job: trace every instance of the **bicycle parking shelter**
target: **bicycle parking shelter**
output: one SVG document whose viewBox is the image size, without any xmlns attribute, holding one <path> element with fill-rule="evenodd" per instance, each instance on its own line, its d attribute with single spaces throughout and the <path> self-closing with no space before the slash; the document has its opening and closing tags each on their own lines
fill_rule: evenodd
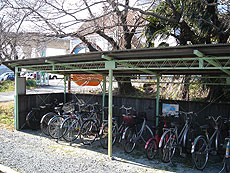
<svg viewBox="0 0 230 173">
<path fill-rule="evenodd" d="M 103 103 L 104 105 L 106 76 L 109 76 L 109 90 L 108 94 L 109 120 L 109 139 L 108 156 L 112 156 L 112 83 L 113 76 L 126 75 L 140 75 L 147 74 L 156 76 L 157 80 L 156 114 L 156 126 L 158 125 L 159 105 L 160 95 L 159 91 L 160 81 L 160 75 L 207 75 L 211 77 L 216 76 L 223 78 L 226 82 L 221 85 L 230 85 L 230 44 L 207 44 L 205 45 L 201 45 L 179 46 L 175 47 L 153 48 L 135 49 L 125 50 L 107 51 L 76 54 L 72 54 L 55 56 L 35 58 L 2 62 L 5 65 L 15 69 L 15 129 L 19 130 L 18 118 L 19 120 L 18 104 L 19 106 L 18 97 L 18 74 L 20 69 L 28 69 L 26 70 L 63 74 L 64 76 L 64 97 L 66 100 L 66 80 L 68 75 L 73 74 L 83 74 L 87 73 L 92 74 L 99 74 L 104 76 L 103 84 Z M 213 83 L 213 85 L 220 85 L 217 83 Z"/>
</svg>

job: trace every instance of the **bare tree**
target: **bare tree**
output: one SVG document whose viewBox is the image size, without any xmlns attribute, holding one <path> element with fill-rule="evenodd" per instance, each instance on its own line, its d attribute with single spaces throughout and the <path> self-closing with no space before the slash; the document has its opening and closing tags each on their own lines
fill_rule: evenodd
<svg viewBox="0 0 230 173">
<path fill-rule="evenodd" d="M 21 11 L 26 14 L 31 14 L 26 17 L 26 21 L 31 23 L 29 24 L 33 26 L 33 32 L 39 31 L 48 36 L 61 38 L 68 37 L 77 37 L 83 41 L 88 47 L 90 51 L 96 51 L 89 40 L 89 36 L 93 34 L 104 39 L 110 44 L 111 50 L 128 49 L 140 47 L 137 34 L 140 34 L 141 30 L 145 24 L 144 15 L 138 12 L 128 9 L 129 6 L 138 4 L 139 1 L 133 2 L 132 3 L 128 0 L 118 0 L 114 1 L 110 0 L 101 1 L 83 0 L 75 2 L 66 0 L 57 1 L 53 0 L 28 1 L 24 0 L 19 2 L 15 0 L 8 0 L 7 2 L 12 9 Z M 125 82 L 119 82 L 119 92 L 122 94 L 127 94 L 132 93 L 134 89 L 132 86 L 129 78 L 125 77 L 123 78 L 117 78 L 118 81 L 127 81 Z"/>
<path fill-rule="evenodd" d="M 7 1 L 2 0 L 4 1 L 1 1 L 0 12 L 0 61 L 12 60 L 16 60 L 16 59 L 25 57 L 26 56 L 31 57 L 32 49 L 32 45 L 33 47 L 36 43 L 38 47 L 43 41 L 47 41 L 47 36 L 43 34 L 28 32 L 30 31 L 25 27 L 25 23 L 27 23 L 29 18 L 32 13 L 31 11 L 24 11 L 20 9 L 16 8 L 12 8 L 12 5 Z"/>
</svg>

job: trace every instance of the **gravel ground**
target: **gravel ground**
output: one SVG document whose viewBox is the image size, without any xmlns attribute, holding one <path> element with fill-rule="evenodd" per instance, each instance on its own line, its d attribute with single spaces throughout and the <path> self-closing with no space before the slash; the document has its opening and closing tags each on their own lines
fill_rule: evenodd
<svg viewBox="0 0 230 173">
<path fill-rule="evenodd" d="M 192 168 L 191 159 L 189 158 L 179 158 L 174 159 L 173 163 L 166 164 L 162 163 L 157 160 L 149 161 L 146 157 L 143 151 L 138 150 L 128 155 L 121 150 L 118 144 L 113 147 L 113 160 L 107 156 L 107 150 L 102 149 L 98 142 L 93 143 L 91 146 L 84 146 L 78 141 L 71 146 L 68 144 L 62 141 L 57 142 L 40 134 L 40 131 L 14 131 L 0 130 L 0 163 L 22 173 L 42 173 L 65 172 L 69 173 L 74 172 L 95 173 L 99 172 L 102 173 L 117 173 L 119 172 L 136 173 L 165 172 L 200 172 Z M 219 172 L 223 164 L 210 161 L 207 167 L 203 172 Z"/>
</svg>

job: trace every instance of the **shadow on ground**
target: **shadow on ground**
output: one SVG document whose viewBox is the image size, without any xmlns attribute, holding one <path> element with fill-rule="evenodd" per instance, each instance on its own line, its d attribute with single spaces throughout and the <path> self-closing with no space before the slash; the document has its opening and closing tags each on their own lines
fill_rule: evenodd
<svg viewBox="0 0 230 173">
<path fill-rule="evenodd" d="M 171 163 L 162 163 L 158 156 L 155 160 L 148 160 L 145 152 L 144 147 L 142 144 L 138 144 L 133 152 L 129 154 L 125 153 L 122 147 L 122 144 L 117 143 L 113 146 L 113 150 L 112 159 L 116 160 L 116 161 L 128 163 L 133 165 L 137 165 L 148 169 L 156 169 L 164 171 L 179 172 L 202 172 L 195 169 L 192 162 L 191 155 L 187 155 L 185 158 L 181 157 L 177 152 Z M 61 146 L 68 146 L 74 148 L 81 148 L 86 150 L 90 150 L 101 154 L 105 156 L 109 153 L 108 152 L 107 149 L 103 149 L 101 146 L 99 141 L 97 140 L 91 145 L 83 145 L 80 140 L 81 139 L 78 139 L 71 144 L 66 142 L 62 139 L 58 140 L 58 141 L 53 139 L 50 137 L 46 136 L 39 131 L 23 130 L 22 131 L 22 132 L 31 134 L 46 138 L 50 140 L 55 141 Z M 206 167 L 203 172 L 220 172 L 223 166 L 222 161 L 218 156 L 210 156 L 209 159 L 208 163 Z"/>
</svg>

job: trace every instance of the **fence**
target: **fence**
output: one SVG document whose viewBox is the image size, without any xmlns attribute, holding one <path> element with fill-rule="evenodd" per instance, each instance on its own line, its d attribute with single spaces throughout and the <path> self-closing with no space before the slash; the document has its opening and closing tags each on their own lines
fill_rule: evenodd
<svg viewBox="0 0 230 173">
<path fill-rule="evenodd" d="M 210 115 L 215 116 L 221 116 L 225 117 L 230 118 L 230 104 L 224 104 L 220 103 L 220 104 L 215 103 L 201 102 L 190 101 L 190 102 L 185 101 L 167 100 L 160 100 L 160 115 L 162 112 L 162 107 L 163 103 L 170 104 L 179 104 L 179 110 L 186 111 L 192 111 L 197 113 L 199 118 L 200 123 L 206 123 L 205 117 Z M 19 95 L 19 129 L 23 128 L 25 124 L 25 118 L 29 111 L 33 108 L 40 107 L 38 106 L 43 105 L 46 103 L 50 103 L 56 98 L 59 102 L 63 102 L 64 98 L 64 93 L 51 93 L 53 94 L 48 94 L 26 95 Z M 114 112 L 113 110 L 114 115 L 120 114 L 119 108 L 121 105 L 128 106 L 135 108 L 137 112 L 146 112 L 148 121 L 154 123 L 155 121 L 156 103 L 156 99 L 140 98 L 124 97 L 118 96 L 114 96 L 113 98 Z M 93 103 L 97 102 L 102 104 L 102 95 L 80 94 L 67 94 L 67 101 L 82 99 L 87 103 Z M 108 103 L 108 98 L 106 95 L 105 102 L 106 107 Z"/>
</svg>

